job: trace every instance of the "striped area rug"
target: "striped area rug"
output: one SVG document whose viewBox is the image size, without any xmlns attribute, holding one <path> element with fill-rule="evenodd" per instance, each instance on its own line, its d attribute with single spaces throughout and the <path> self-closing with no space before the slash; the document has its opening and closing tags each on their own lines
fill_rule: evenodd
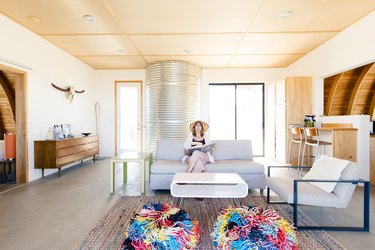
<svg viewBox="0 0 375 250">
<path fill-rule="evenodd" d="M 135 212 L 137 214 L 145 203 L 161 201 L 163 203 L 171 202 L 176 205 L 177 199 L 172 197 L 168 194 L 159 194 L 154 196 L 142 196 L 138 197 L 130 196 L 120 197 L 119 199 L 89 232 L 77 245 L 75 249 L 121 249 L 121 245 L 125 237 L 126 230 L 129 225 L 129 221 Z M 194 199 L 184 199 L 180 207 L 187 211 L 193 219 L 198 220 L 203 230 L 199 248 L 197 249 L 214 249 L 210 235 L 217 216 L 221 208 L 233 206 L 233 199 L 226 199 L 216 198 L 214 199 L 205 199 L 201 201 Z M 297 238 L 299 243 L 300 249 L 346 249 L 325 231 L 297 231 Z M 270 207 L 290 222 L 292 221 L 292 207 L 288 205 L 279 205 L 273 204 Z M 249 196 L 241 200 L 243 205 L 258 206 L 268 207 L 264 197 L 258 196 Z M 301 225 L 314 224 L 307 216 L 300 212 L 299 215 L 299 221 Z"/>
</svg>

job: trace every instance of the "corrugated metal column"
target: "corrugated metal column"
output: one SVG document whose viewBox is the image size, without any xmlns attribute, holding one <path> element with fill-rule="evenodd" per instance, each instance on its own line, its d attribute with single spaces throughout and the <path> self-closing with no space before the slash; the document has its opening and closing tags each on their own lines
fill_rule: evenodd
<svg viewBox="0 0 375 250">
<path fill-rule="evenodd" d="M 185 139 L 188 133 L 188 124 L 196 119 L 200 119 L 201 103 L 201 67 L 182 61 L 161 61 L 152 63 L 146 68 L 146 79 L 145 98 L 146 108 L 145 115 L 146 137 L 146 151 L 155 153 L 157 140 L 162 139 Z"/>
</svg>

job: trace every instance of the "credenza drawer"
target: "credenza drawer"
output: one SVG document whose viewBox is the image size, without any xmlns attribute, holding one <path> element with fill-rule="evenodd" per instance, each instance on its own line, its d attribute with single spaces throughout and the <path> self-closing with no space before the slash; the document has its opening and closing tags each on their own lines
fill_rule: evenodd
<svg viewBox="0 0 375 250">
<path fill-rule="evenodd" d="M 57 151 L 57 158 L 59 158 L 69 155 L 74 154 L 76 152 L 76 148 L 74 147 L 69 147 L 65 148 L 59 149 Z"/>
<path fill-rule="evenodd" d="M 88 157 L 96 155 L 99 153 L 99 149 L 97 148 L 93 148 L 95 149 L 91 149 L 87 150 L 86 155 Z"/>
<path fill-rule="evenodd" d="M 75 159 L 76 161 L 85 159 L 86 157 L 87 159 L 87 151 L 83 151 L 79 153 L 78 152 L 75 156 Z"/>
<path fill-rule="evenodd" d="M 97 142 L 98 140 L 98 136 L 90 136 L 85 138 L 87 138 L 87 143 L 93 142 Z"/>
<path fill-rule="evenodd" d="M 75 161 L 76 158 L 74 154 L 72 155 L 70 155 L 59 158 L 56 160 L 57 166 L 59 166 L 70 163 Z"/>
<path fill-rule="evenodd" d="M 74 139 L 70 140 L 66 140 L 56 141 L 56 148 L 59 149 L 75 146 L 76 144 L 76 140 L 72 140 Z"/>
<path fill-rule="evenodd" d="M 88 143 L 87 145 L 87 149 L 99 148 L 97 147 L 99 146 L 98 142 L 91 142 L 93 143 Z"/>
<path fill-rule="evenodd" d="M 87 145 L 80 145 L 75 147 L 75 151 L 76 153 L 80 153 L 86 151 L 87 149 Z"/>
</svg>

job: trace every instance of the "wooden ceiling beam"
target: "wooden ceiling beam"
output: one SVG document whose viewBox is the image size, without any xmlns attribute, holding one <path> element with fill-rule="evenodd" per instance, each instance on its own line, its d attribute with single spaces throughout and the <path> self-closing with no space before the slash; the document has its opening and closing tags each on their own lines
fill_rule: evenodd
<svg viewBox="0 0 375 250">
<path fill-rule="evenodd" d="M 344 73 L 339 73 L 341 74 L 336 75 L 333 82 L 332 86 L 330 90 L 326 105 L 325 115 L 329 116 L 332 115 L 333 110 L 332 106 L 333 106 L 334 97 L 337 95 L 337 91 L 341 80 L 342 80 Z"/>
<path fill-rule="evenodd" d="M 352 115 L 354 111 L 356 106 L 355 104 L 362 85 L 363 85 L 367 76 L 371 70 L 375 63 L 370 63 L 364 67 L 359 77 L 356 82 L 351 94 L 351 96 L 349 102 L 349 103 L 346 114 L 348 115 Z"/>
<path fill-rule="evenodd" d="M 7 98 L 11 109 L 12 115 L 12 116 L 15 122 L 15 98 L 10 88 L 10 84 L 6 76 L 3 71 L 0 70 L 0 84 L 2 87 Z"/>
<path fill-rule="evenodd" d="M 369 115 L 371 116 L 371 120 L 375 120 L 375 94 L 373 94 L 373 95 L 369 111 Z"/>
</svg>

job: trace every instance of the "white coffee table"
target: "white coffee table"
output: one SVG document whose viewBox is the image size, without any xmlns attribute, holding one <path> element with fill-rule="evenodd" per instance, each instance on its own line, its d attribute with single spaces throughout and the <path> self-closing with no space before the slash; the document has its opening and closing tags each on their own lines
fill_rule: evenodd
<svg viewBox="0 0 375 250">
<path fill-rule="evenodd" d="M 248 194 L 248 185 L 238 174 L 234 173 L 176 173 L 172 181 L 170 189 L 172 197 L 185 198 L 245 198 Z"/>
</svg>

